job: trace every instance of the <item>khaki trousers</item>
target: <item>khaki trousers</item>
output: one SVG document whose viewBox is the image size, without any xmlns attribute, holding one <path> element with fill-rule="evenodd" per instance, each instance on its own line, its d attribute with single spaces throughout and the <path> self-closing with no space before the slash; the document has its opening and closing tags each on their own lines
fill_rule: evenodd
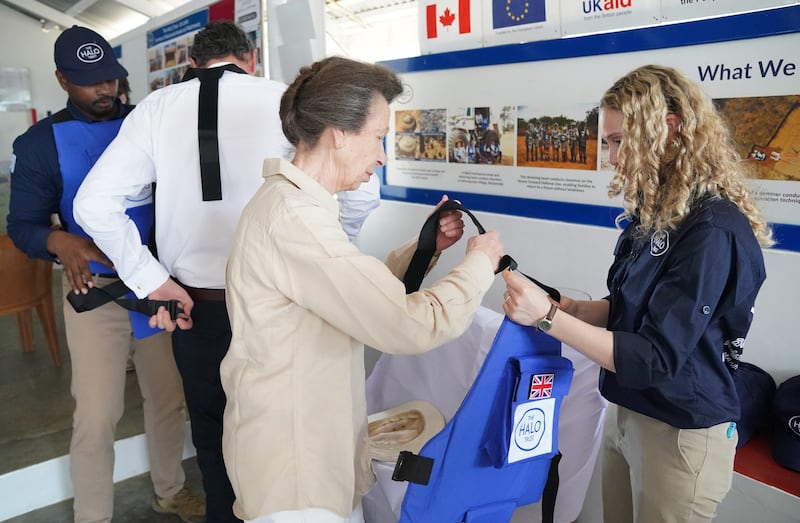
<svg viewBox="0 0 800 523">
<path fill-rule="evenodd" d="M 132 355 L 143 400 L 144 423 L 150 464 L 150 473 L 155 492 L 162 497 L 172 496 L 182 488 L 185 478 L 182 466 L 182 456 L 186 420 L 182 386 L 172 353 L 169 333 L 162 333 L 137 341 L 132 335 L 128 311 L 112 303 L 78 315 L 66 300 L 66 294 L 71 291 L 64 277 L 64 318 L 72 371 L 71 391 L 76 403 L 73 419 L 73 430 L 70 448 L 70 471 L 74 495 L 74 522 L 79 523 L 109 522 L 113 511 L 113 477 L 115 428 L 123 413 L 127 359 Z M 115 280 L 99 278 L 94 283 L 103 286 Z"/>
<path fill-rule="evenodd" d="M 731 487 L 734 458 L 738 436 L 729 422 L 702 429 L 678 429 L 652 418 L 612 404 L 606 413 L 603 447 L 603 505 L 604 521 L 609 523 L 696 523 L 712 521 L 716 515 L 716 509 Z"/>
<path fill-rule="evenodd" d="M 314 508 L 310 508 L 293 511 L 283 511 L 274 513 L 251 520 L 246 520 L 246 523 L 364 523 L 364 517 L 360 503 L 349 517 L 342 517 L 326 509 Z"/>
</svg>

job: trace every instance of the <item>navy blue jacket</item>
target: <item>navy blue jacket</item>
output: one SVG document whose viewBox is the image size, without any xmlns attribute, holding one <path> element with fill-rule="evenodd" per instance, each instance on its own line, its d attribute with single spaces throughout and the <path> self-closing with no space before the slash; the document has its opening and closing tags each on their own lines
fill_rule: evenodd
<svg viewBox="0 0 800 523">
<path fill-rule="evenodd" d="M 50 116 L 38 122 L 14 141 L 11 168 L 11 194 L 7 227 L 9 235 L 17 247 L 31 257 L 52 260 L 54 256 L 46 250 L 47 238 L 51 232 L 51 214 L 61 215 L 60 202 L 63 190 L 63 184 L 53 132 L 54 116 Z M 73 119 L 86 122 L 92 122 L 69 101 L 66 107 Z M 134 107 L 117 102 L 118 109 L 116 118 L 124 118 Z M 62 217 L 61 223 L 67 223 Z"/>
<path fill-rule="evenodd" d="M 733 203 L 723 198 L 710 198 L 701 202 L 675 231 L 642 236 L 635 233 L 636 221 L 630 223 L 620 236 L 615 251 L 615 258 L 608 275 L 610 310 L 607 328 L 614 333 L 614 362 L 617 373 L 601 370 L 600 385 L 602 394 L 610 401 L 634 411 L 660 420 L 676 428 L 703 428 L 739 419 L 739 400 L 727 363 L 738 359 L 751 323 L 756 296 L 766 276 L 762 251 L 746 218 Z"/>
</svg>

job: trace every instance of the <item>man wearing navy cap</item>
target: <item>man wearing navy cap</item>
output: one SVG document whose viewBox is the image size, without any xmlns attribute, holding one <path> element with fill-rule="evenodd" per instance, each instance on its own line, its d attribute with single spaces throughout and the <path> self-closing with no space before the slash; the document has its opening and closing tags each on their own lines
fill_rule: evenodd
<svg viewBox="0 0 800 523">
<path fill-rule="evenodd" d="M 202 501 L 184 486 L 185 477 L 181 462 L 186 421 L 182 387 L 167 333 L 149 328 L 147 316 L 129 312 L 111 303 L 78 315 L 65 300 L 63 309 L 72 370 L 71 391 L 76 403 L 70 449 L 70 471 L 74 495 L 74 522 L 110 522 L 113 511 L 114 430 L 123 412 L 127 359 L 132 356 L 142 394 L 145 429 L 155 495 L 152 508 L 158 512 L 178 514 L 185 522 L 201 521 L 206 509 Z M 128 71 L 118 62 L 108 42 L 91 29 L 75 26 L 64 31 L 55 42 L 56 79 L 68 95 L 66 108 L 41 121 L 15 140 L 11 165 L 11 189 L 8 232 L 15 245 L 31 257 L 53 260 L 63 265 L 63 296 L 95 284 L 101 287 L 118 279 L 112 264 L 74 220 L 72 210 L 74 195 L 91 167 L 119 131 L 121 124 L 134 107 L 121 104 L 116 96 L 118 79 L 128 77 Z M 148 192 L 126 203 L 126 211 L 146 236 L 152 223 L 152 198 Z"/>
</svg>

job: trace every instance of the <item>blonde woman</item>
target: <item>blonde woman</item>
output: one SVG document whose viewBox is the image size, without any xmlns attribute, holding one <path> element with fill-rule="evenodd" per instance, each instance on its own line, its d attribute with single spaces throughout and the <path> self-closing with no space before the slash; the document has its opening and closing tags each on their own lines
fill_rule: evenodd
<svg viewBox="0 0 800 523">
<path fill-rule="evenodd" d="M 699 87 L 683 74 L 671 68 L 647 65 L 626 74 L 605 93 L 600 105 L 602 138 L 609 144 L 610 161 L 617 171 L 610 185 L 609 196 L 624 195 L 624 210 L 617 222 L 628 222 L 616 245 L 614 261 L 608 273 L 608 296 L 598 301 L 574 301 L 564 297 L 559 309 L 523 278 L 506 271 L 505 313 L 519 324 L 549 326 L 549 333 L 601 364 L 600 392 L 617 407 L 607 414 L 604 441 L 603 482 L 604 520 L 615 523 L 702 522 L 714 520 L 717 506 L 730 488 L 737 437 L 738 397 L 728 368 L 736 365 L 752 320 L 754 302 L 766 275 L 761 248 L 772 244 L 771 233 L 747 190 L 746 177 L 721 117 Z"/>
</svg>

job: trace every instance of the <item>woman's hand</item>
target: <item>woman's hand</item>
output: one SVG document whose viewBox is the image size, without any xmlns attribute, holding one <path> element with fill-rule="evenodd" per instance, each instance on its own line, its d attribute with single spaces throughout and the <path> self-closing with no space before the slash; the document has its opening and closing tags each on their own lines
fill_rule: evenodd
<svg viewBox="0 0 800 523">
<path fill-rule="evenodd" d="M 519 324 L 529 326 L 534 325 L 549 312 L 551 304 L 549 297 L 533 283 L 509 270 L 503 270 L 502 276 L 506 283 L 507 289 L 504 294 L 503 311 L 511 320 Z"/>
<path fill-rule="evenodd" d="M 500 261 L 504 254 L 504 246 L 500 239 L 498 231 L 487 231 L 486 233 L 477 235 L 469 238 L 466 251 L 468 253 L 474 250 L 479 250 L 488 256 L 495 271 L 496 271 L 499 265 Z"/>
<path fill-rule="evenodd" d="M 436 241 L 436 252 L 437 254 L 455 244 L 463 235 L 465 227 L 461 211 L 455 210 L 451 210 L 442 213 L 439 218 Z M 449 199 L 447 195 L 444 195 L 436 207 L 438 209 L 443 203 Z"/>
</svg>

